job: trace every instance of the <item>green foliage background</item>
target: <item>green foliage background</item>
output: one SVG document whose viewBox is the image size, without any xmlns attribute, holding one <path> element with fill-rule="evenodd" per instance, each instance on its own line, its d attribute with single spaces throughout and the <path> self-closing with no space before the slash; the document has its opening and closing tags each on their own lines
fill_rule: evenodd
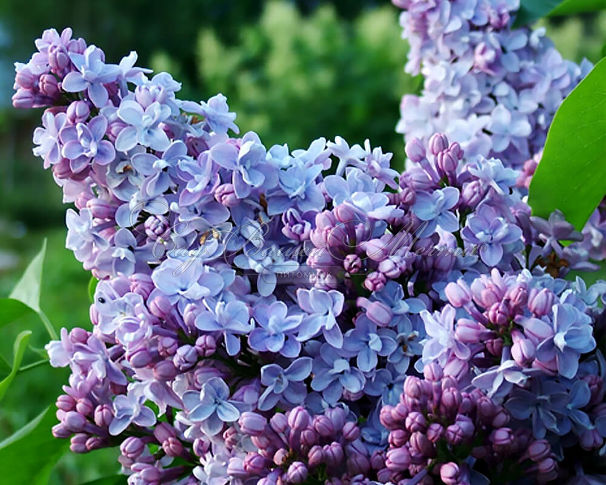
<svg viewBox="0 0 606 485">
<path fill-rule="evenodd" d="M 33 41 L 44 28 L 73 26 L 76 34 L 105 49 L 108 60 L 115 61 L 133 49 L 140 53 L 139 64 L 170 72 L 183 83 L 182 98 L 205 99 L 217 92 L 223 92 L 238 115 L 237 122 L 243 131 L 256 130 L 267 144 L 286 143 L 292 148 L 306 146 L 317 136 L 342 136 L 352 143 L 362 143 L 369 137 L 373 145 L 395 153 L 396 164 L 403 162 L 402 138 L 394 132 L 401 94 L 419 90 L 420 82 L 403 74 L 406 50 L 397 21 L 398 11 L 386 1 L 358 0 L 309 1 L 203 0 L 173 0 L 169 7 L 161 0 L 104 1 L 30 0 L 26 13 L 21 0 L 0 1 L 0 215 L 0 298 L 8 295 L 30 259 L 38 252 L 45 237 L 49 239 L 42 283 L 41 306 L 56 327 L 88 326 L 88 275 L 65 247 L 64 213 L 60 193 L 51 176 L 31 154 L 31 135 L 41 113 L 18 112 L 10 108 L 13 61 L 27 59 L 33 49 Z M 19 373 L 0 407 L 0 441 L 33 419 L 56 397 L 68 373 L 42 366 Z M 601 57 L 606 35 L 606 12 L 599 15 L 542 21 L 565 57 L 578 61 L 584 56 L 595 62 Z M 106 450 L 83 456 L 66 454 L 52 474 L 48 483 L 74 485 L 116 472 L 116 450 Z M 35 351 L 45 344 L 48 337 L 36 315 L 28 315 L 1 329 L 0 355 L 10 361 L 14 338 L 24 329 L 34 330 L 24 362 L 25 366 L 39 359 Z M 0 380 L 9 372 L 0 365 Z"/>
</svg>

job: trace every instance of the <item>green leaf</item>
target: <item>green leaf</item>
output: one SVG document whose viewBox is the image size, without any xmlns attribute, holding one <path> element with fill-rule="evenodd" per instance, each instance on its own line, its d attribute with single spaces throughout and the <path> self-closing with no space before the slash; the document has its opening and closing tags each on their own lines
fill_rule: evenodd
<svg viewBox="0 0 606 485">
<path fill-rule="evenodd" d="M 113 475 L 115 476 L 110 476 L 87 482 L 81 485 L 122 485 L 127 483 L 127 478 L 123 475 Z"/>
<path fill-rule="evenodd" d="M 606 0 L 565 0 L 560 3 L 560 5 L 550 12 L 550 16 L 559 16 L 583 13 L 606 9 Z"/>
<path fill-rule="evenodd" d="M 40 313 L 40 290 L 43 266 L 46 250 L 46 241 L 45 239 L 42 248 L 27 267 L 19 282 L 10 294 L 10 298 L 19 301 L 23 303 L 36 312 Z"/>
<path fill-rule="evenodd" d="M 24 315 L 33 311 L 33 310 L 24 303 L 18 300 L 9 298 L 0 298 L 0 327 L 8 324 L 16 320 Z"/>
<path fill-rule="evenodd" d="M 534 215 L 546 218 L 557 208 L 563 212 L 567 220 L 580 231 L 606 193 L 606 58 L 598 63 L 588 75 L 569 95 L 562 103 L 555 116 L 548 134 L 542 158 L 533 177 L 530 185 L 528 202 Z"/>
<path fill-rule="evenodd" d="M 91 303 L 94 303 L 94 297 L 95 291 L 99 281 L 93 276 L 92 276 L 88 284 L 88 293 Z"/>
<path fill-rule="evenodd" d="M 562 0 L 521 0 L 519 9 L 516 16 L 513 26 L 515 28 L 530 24 L 547 15 L 562 3 Z"/>
<path fill-rule="evenodd" d="M 2 473 L 1 482 L 13 485 L 47 485 L 51 471 L 55 464 L 68 448 L 69 444 L 67 440 L 55 439 L 51 433 L 51 427 L 57 423 L 54 408 L 49 407 L 33 420 L 4 441 L 0 443 L 0 469 Z"/>
<path fill-rule="evenodd" d="M 522 0 L 520 7 L 513 25 L 514 29 L 515 28 L 530 24 L 543 17 L 548 16 L 557 16 L 577 14 L 601 10 L 606 8 L 606 0 Z"/>
<path fill-rule="evenodd" d="M 30 338 L 31 338 L 32 332 L 28 330 L 25 330 L 18 335 L 14 343 L 14 352 L 12 369 L 8 375 L 0 383 L 0 402 L 4 397 L 8 389 L 18 372 Z"/>
</svg>

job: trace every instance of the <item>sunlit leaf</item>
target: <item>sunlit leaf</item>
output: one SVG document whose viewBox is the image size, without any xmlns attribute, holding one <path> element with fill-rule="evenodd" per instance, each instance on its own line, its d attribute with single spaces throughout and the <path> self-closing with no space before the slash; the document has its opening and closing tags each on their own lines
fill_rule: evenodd
<svg viewBox="0 0 606 485">
<path fill-rule="evenodd" d="M 45 240 L 41 249 L 28 266 L 18 283 L 10 294 L 10 298 L 20 301 L 36 312 L 40 312 L 40 291 L 43 267 L 47 244 Z"/>
<path fill-rule="evenodd" d="M 546 16 L 555 16 L 577 14 L 606 9 L 606 0 L 521 0 L 520 7 L 513 25 L 515 27 L 519 27 L 530 24 Z"/>
<path fill-rule="evenodd" d="M 0 327 L 8 324 L 18 319 L 28 313 L 32 313 L 34 311 L 24 303 L 18 300 L 13 299 L 9 298 L 0 298 Z"/>
<path fill-rule="evenodd" d="M 534 215 L 546 218 L 557 208 L 563 212 L 567 220 L 580 230 L 606 194 L 606 60 L 602 60 L 562 103 L 555 116 L 549 131 L 541 161 L 531 182 L 528 201 Z"/>
</svg>

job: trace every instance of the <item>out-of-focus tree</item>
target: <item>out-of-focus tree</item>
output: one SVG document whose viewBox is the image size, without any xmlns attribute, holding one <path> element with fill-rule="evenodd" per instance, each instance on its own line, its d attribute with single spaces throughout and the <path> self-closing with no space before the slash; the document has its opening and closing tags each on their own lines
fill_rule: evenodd
<svg viewBox="0 0 606 485">
<path fill-rule="evenodd" d="M 417 81 L 402 72 L 407 49 L 400 37 L 396 11 L 388 5 L 380 8 L 366 10 L 350 22 L 342 21 L 332 5 L 323 5 L 305 17 L 292 4 L 271 1 L 266 6 L 258 22 L 242 29 L 238 45 L 226 45 L 213 30 L 203 28 L 198 39 L 198 65 L 201 82 L 208 94 L 219 91 L 226 95 L 232 109 L 238 113 L 237 123 L 245 130 L 254 130 L 260 133 L 267 144 L 287 142 L 291 147 L 306 145 L 318 136 L 333 137 L 339 134 L 351 142 L 362 143 L 369 137 L 373 144 L 395 152 L 399 158 L 403 152 L 401 140 L 393 131 L 398 118 L 398 105 L 401 94 L 415 89 Z"/>
</svg>

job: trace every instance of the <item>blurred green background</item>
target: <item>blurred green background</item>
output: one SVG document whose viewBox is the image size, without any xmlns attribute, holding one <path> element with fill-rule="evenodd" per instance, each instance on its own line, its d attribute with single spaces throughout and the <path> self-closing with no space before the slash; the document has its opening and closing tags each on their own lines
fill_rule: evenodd
<svg viewBox="0 0 606 485">
<path fill-rule="evenodd" d="M 358 0 L 293 1 L 227 0 L 173 0 L 168 8 L 165 1 L 135 0 L 75 1 L 67 0 L 30 0 L 25 8 L 22 0 L 0 0 L 0 297 L 7 296 L 26 265 L 47 238 L 48 246 L 43 282 L 42 307 L 56 327 L 88 326 L 88 275 L 64 247 L 65 233 L 61 191 L 31 152 L 31 136 L 42 112 L 13 110 L 10 105 L 14 61 L 27 61 L 34 48 L 33 41 L 46 28 L 72 26 L 75 34 L 104 49 L 109 62 L 116 62 L 131 50 L 139 52 L 139 65 L 167 71 L 184 84 L 180 98 L 200 100 L 219 92 L 226 95 L 242 131 L 255 130 L 267 145 L 287 142 L 291 148 L 306 147 L 314 138 L 343 136 L 351 143 L 363 143 L 365 139 L 403 158 L 402 138 L 394 132 L 401 94 L 419 90 L 420 81 L 403 73 L 407 45 L 401 40 L 397 9 L 386 1 Z M 0 441 L 37 415 L 58 394 L 68 372 L 40 367 L 20 373 L 0 408 Z M 594 62 L 600 58 L 606 37 L 606 13 L 597 16 L 574 18 L 543 24 L 565 57 L 579 62 L 584 56 Z M 104 450 L 80 457 L 69 453 L 60 462 L 51 479 L 51 484 L 78 484 L 117 470 L 115 450 Z M 15 335 L 24 328 L 34 329 L 33 347 L 42 348 L 47 339 L 44 329 L 34 318 L 24 318 L 3 329 L 0 354 L 10 359 Z M 34 351 L 27 354 L 25 363 L 38 359 Z"/>
</svg>

